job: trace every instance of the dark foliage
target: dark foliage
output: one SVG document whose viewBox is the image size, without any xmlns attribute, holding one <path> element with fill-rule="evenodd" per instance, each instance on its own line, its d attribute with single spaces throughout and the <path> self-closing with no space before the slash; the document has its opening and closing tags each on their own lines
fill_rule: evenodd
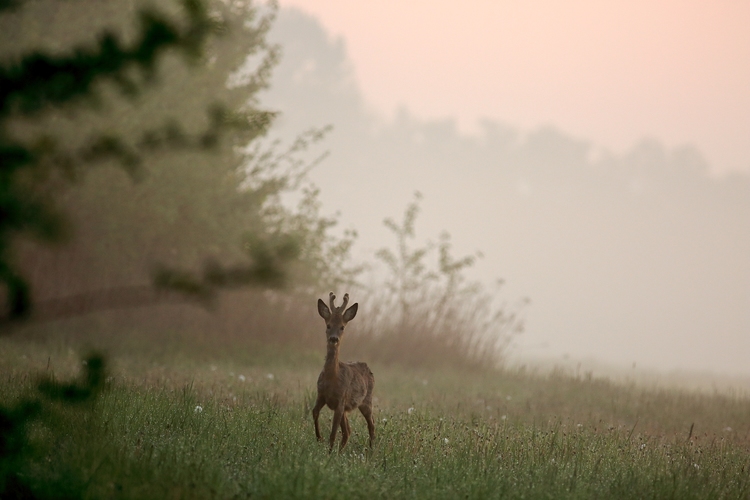
<svg viewBox="0 0 750 500">
<path fill-rule="evenodd" d="M 27 483 L 23 472 L 29 459 L 33 457 L 37 450 L 30 436 L 30 426 L 38 424 L 54 429 L 56 419 L 70 410 L 77 412 L 92 412 L 94 408 L 91 404 L 104 388 L 106 379 L 106 361 L 100 354 L 91 354 L 83 362 L 84 369 L 79 380 L 68 382 L 57 381 L 54 377 L 46 375 L 39 380 L 36 393 L 22 398 L 14 404 L 7 406 L 0 406 L 0 498 L 38 498 L 31 485 Z"/>
<path fill-rule="evenodd" d="M 94 47 L 78 47 L 59 55 L 35 51 L 25 55 L 18 61 L 4 62 L 0 68 L 0 278 L 5 288 L 4 298 L 9 319 L 17 319 L 30 313 L 31 297 L 28 282 L 20 273 L 11 253 L 12 239 L 21 233 L 31 234 L 45 241 L 57 241 L 63 236 L 64 219 L 52 197 L 40 188 L 40 170 L 48 166 L 61 170 L 69 180 L 84 165 L 110 158 L 116 159 L 130 174 L 135 174 L 140 163 L 140 155 L 115 136 L 101 134 L 94 138 L 81 151 L 67 152 L 50 137 L 42 137 L 29 144 L 9 134 L 8 121 L 21 117 L 33 117 L 47 110 L 90 95 L 94 85 L 104 80 L 113 81 L 124 94 L 134 94 L 148 81 L 161 54 L 170 49 L 178 49 L 191 58 L 196 58 L 206 38 L 218 30 L 219 25 L 209 18 L 205 6 L 197 0 L 183 0 L 182 4 L 187 23 L 182 27 L 157 10 L 145 10 L 140 12 L 140 36 L 131 43 L 124 42 L 113 32 L 103 32 Z M 218 109 L 213 111 L 209 129 L 192 141 L 204 147 L 212 145 L 225 121 L 226 113 Z M 155 148 L 160 142 L 187 143 L 178 128 L 169 127 L 160 134 L 156 131 L 145 132 L 143 142 Z M 133 68 L 139 69 L 145 77 L 142 82 L 135 82 L 130 75 Z"/>
</svg>

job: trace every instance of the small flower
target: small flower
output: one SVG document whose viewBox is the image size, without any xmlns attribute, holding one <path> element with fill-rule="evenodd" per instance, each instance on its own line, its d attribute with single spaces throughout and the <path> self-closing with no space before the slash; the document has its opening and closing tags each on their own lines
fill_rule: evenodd
<svg viewBox="0 0 750 500">
<path fill-rule="evenodd" d="M 272 380 L 274 379 L 274 374 L 270 373 L 269 372 L 266 376 L 267 379 Z"/>
<path fill-rule="evenodd" d="M 644 444 L 641 444 L 640 449 L 643 450 L 646 448 L 646 443 L 642 443 Z"/>
<path fill-rule="evenodd" d="M 408 414 L 410 415 L 414 412 L 414 408 L 412 407 L 410 407 L 407 411 Z"/>
<path fill-rule="evenodd" d="M 447 444 L 445 445 L 449 444 L 449 440 L 448 438 L 444 438 L 443 440 L 444 444 Z"/>
<path fill-rule="evenodd" d="M 499 418 L 501 418 L 501 420 L 505 420 L 507 419 L 507 415 L 503 415 Z"/>
<path fill-rule="evenodd" d="M 241 382 L 245 382 L 246 381 L 246 377 L 244 375 L 240 374 L 238 377 L 238 378 Z"/>
<path fill-rule="evenodd" d="M 700 467 L 697 463 L 694 463 L 693 466 L 697 471 Z"/>
<path fill-rule="evenodd" d="M 383 423 L 387 423 L 388 419 L 387 421 L 387 418 L 383 418 L 382 421 Z"/>
<path fill-rule="evenodd" d="M 197 405 L 194 410 L 195 411 L 193 412 L 197 414 L 202 413 L 203 409 L 202 406 L 198 405 Z"/>
<path fill-rule="evenodd" d="M 731 432 L 734 430 L 730 427 L 728 426 L 723 429 L 724 432 Z"/>
</svg>

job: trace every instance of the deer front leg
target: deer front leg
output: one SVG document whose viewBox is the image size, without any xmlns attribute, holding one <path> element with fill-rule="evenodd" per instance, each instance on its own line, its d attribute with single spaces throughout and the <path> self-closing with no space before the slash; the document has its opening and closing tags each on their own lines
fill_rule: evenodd
<svg viewBox="0 0 750 500">
<path fill-rule="evenodd" d="M 322 440 L 319 427 L 319 415 L 321 410 L 325 404 L 324 398 L 319 394 L 316 403 L 312 411 L 314 422 L 315 432 L 317 440 L 320 441 Z"/>
<path fill-rule="evenodd" d="M 332 452 L 333 446 L 335 442 L 337 432 L 339 427 L 342 423 L 342 417 L 344 416 L 344 412 L 343 403 L 341 403 L 334 412 L 332 424 L 332 430 L 330 435 L 329 444 L 329 453 Z"/>
</svg>

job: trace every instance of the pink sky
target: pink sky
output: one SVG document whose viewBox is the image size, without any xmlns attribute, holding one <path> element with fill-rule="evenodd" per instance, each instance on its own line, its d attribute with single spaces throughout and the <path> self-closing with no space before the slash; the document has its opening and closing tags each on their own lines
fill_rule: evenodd
<svg viewBox="0 0 750 500">
<path fill-rule="evenodd" d="M 282 0 L 282 6 L 294 6 L 317 17 L 333 37 L 343 37 L 358 82 L 371 108 L 387 118 L 401 105 L 422 118 L 455 117 L 463 130 L 471 131 L 478 118 L 487 117 L 529 130 L 547 124 L 614 151 L 622 151 L 644 137 L 655 137 L 670 147 L 691 143 L 701 151 L 717 173 L 738 170 L 750 172 L 750 1 L 641 0 L 615 1 L 474 0 L 459 2 L 413 0 L 365 2 L 336 0 Z"/>
</svg>

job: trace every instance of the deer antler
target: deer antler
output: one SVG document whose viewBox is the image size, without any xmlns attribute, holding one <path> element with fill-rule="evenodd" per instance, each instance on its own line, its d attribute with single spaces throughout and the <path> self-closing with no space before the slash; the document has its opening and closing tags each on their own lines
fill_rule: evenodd
<svg viewBox="0 0 750 500">
<path fill-rule="evenodd" d="M 333 292 L 329 292 L 329 297 L 330 307 L 331 311 L 337 311 L 342 312 L 345 310 L 349 300 L 349 296 L 348 293 L 345 293 L 342 304 L 339 308 L 335 306 L 335 301 L 336 297 Z"/>
</svg>

